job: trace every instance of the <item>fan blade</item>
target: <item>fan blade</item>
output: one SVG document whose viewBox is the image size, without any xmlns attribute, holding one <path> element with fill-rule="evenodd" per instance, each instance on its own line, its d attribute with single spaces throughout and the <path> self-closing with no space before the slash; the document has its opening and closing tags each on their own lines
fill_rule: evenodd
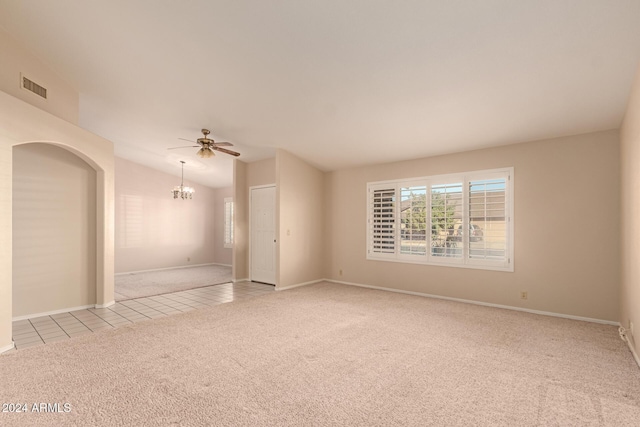
<svg viewBox="0 0 640 427">
<path fill-rule="evenodd" d="M 212 144 L 214 146 L 222 147 L 227 146 L 233 146 L 233 144 L 229 142 L 217 142 Z"/>
<path fill-rule="evenodd" d="M 186 141 L 189 142 L 194 143 L 197 142 L 192 140 L 181 138 L 177 138 L 180 140 Z"/>
<path fill-rule="evenodd" d="M 211 147 L 211 149 L 218 151 L 235 156 L 240 156 L 240 153 L 239 153 L 229 150 L 217 147 L 213 146 L 215 147 Z"/>
<path fill-rule="evenodd" d="M 182 146 L 180 147 L 176 147 L 168 148 L 168 150 L 178 149 L 183 148 L 195 148 L 200 146 Z"/>
</svg>

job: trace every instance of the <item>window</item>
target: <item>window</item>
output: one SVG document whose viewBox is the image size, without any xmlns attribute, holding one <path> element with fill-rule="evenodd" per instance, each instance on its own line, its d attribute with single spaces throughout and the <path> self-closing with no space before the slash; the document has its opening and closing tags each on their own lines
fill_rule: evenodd
<svg viewBox="0 0 640 427">
<path fill-rule="evenodd" d="M 447 260 L 456 259 L 461 259 L 463 255 L 462 246 L 458 244 L 458 237 L 455 233 L 457 224 L 462 224 L 463 220 L 463 205 L 462 201 L 463 193 L 463 186 L 462 182 L 451 182 L 442 184 L 430 184 L 430 191 L 431 195 L 430 199 L 431 203 L 430 211 L 432 236 L 431 243 L 431 257 L 443 257 Z"/>
<path fill-rule="evenodd" d="M 368 238 L 367 259 L 513 271 L 513 236 L 512 205 L 513 168 L 501 169 L 391 181 L 368 183 Z"/>
<path fill-rule="evenodd" d="M 225 198 L 224 201 L 224 248 L 231 248 L 233 245 L 233 203 L 232 198 Z"/>
<path fill-rule="evenodd" d="M 417 186 L 402 187 L 400 190 L 400 217 L 401 227 L 400 232 L 401 236 L 400 253 L 407 254 L 424 255 L 426 252 L 426 246 L 427 242 L 426 237 L 427 224 L 426 207 L 426 187 L 417 185 Z"/>
</svg>

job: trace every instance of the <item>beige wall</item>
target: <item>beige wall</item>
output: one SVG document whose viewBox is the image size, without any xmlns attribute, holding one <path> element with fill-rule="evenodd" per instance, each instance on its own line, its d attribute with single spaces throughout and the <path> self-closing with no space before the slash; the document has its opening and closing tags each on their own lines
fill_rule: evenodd
<svg viewBox="0 0 640 427">
<path fill-rule="evenodd" d="M 325 209 L 326 229 L 331 248 L 328 254 L 326 277 L 336 280 L 523 308 L 610 321 L 618 321 L 619 269 L 619 141 L 617 131 L 609 131 L 402 162 L 383 164 L 333 172 L 326 177 L 327 193 L 331 198 Z M 514 273 L 366 260 L 366 182 L 496 168 L 514 166 L 515 232 Z M 520 291 L 528 291 L 528 300 L 520 300 Z"/>
<path fill-rule="evenodd" d="M 324 203 L 324 173 L 284 150 L 278 150 L 276 158 L 277 184 L 277 230 L 278 238 L 277 261 L 277 288 L 285 288 L 322 279 L 324 278 Z"/>
<path fill-rule="evenodd" d="M 196 191 L 191 200 L 174 199 L 170 191 L 175 186 L 180 184 L 180 177 L 162 172 L 116 157 L 115 162 L 115 221 L 116 226 L 115 245 L 115 269 L 118 273 L 213 263 L 215 247 L 214 240 L 214 223 L 217 219 L 214 212 L 215 190 L 207 187 L 189 182 L 188 164 L 185 168 L 185 185 L 193 187 Z M 176 162 L 176 169 L 180 174 L 180 163 Z"/>
<path fill-rule="evenodd" d="M 640 194 L 640 70 L 639 68 L 630 97 L 625 119 L 621 128 L 621 181 L 621 250 L 622 254 L 621 263 L 621 295 L 620 322 L 623 327 L 630 329 L 630 322 L 634 322 L 634 334 L 640 326 Z M 638 341 L 629 331 L 628 336 L 637 354 L 640 350 L 637 346 Z"/>
<path fill-rule="evenodd" d="M 35 143 L 16 146 L 13 150 L 13 315 L 17 317 L 96 304 L 96 171 L 83 160 L 66 150 L 52 145 Z"/>
<path fill-rule="evenodd" d="M 78 124 L 79 106 L 79 96 L 76 90 L 50 70 L 47 66 L 34 56 L 7 33 L 0 29 L 0 90 L 5 92 L 56 116 L 74 124 Z M 24 89 L 21 85 L 21 73 L 33 81 L 47 89 L 47 100 Z"/>
<path fill-rule="evenodd" d="M 248 211 L 248 192 L 247 181 L 247 163 L 241 161 L 236 159 L 234 162 L 234 183 L 233 187 L 234 201 L 234 245 L 232 249 L 232 277 L 234 281 L 239 281 L 249 279 L 248 268 L 248 246 L 249 242 Z"/>
<path fill-rule="evenodd" d="M 214 263 L 226 265 L 232 265 L 232 248 L 226 248 L 224 244 L 224 235 L 225 225 L 224 221 L 225 217 L 224 206 L 224 199 L 228 197 L 233 198 L 233 187 L 215 189 L 214 196 Z"/>
<path fill-rule="evenodd" d="M 0 237 L 0 281 L 0 353 L 13 347 L 12 334 L 12 150 L 12 144 L 7 141 L 0 134 Z M 0 109 L 0 117 L 4 110 Z M 2 132 L 2 127 L 0 127 L 0 132 Z"/>
<path fill-rule="evenodd" d="M 249 196 L 250 198 L 249 188 L 255 186 L 267 185 L 276 183 L 276 165 L 275 158 L 271 158 L 250 163 L 246 163 L 236 159 L 234 163 L 234 187 L 233 192 L 234 196 L 234 244 L 232 261 L 233 267 L 233 280 L 235 281 L 250 279 L 249 266 Z"/>
<path fill-rule="evenodd" d="M 246 164 L 247 168 L 246 172 L 247 176 L 247 187 L 275 184 L 276 182 L 276 158 L 270 158 Z M 247 193 L 247 201 L 249 196 Z"/>
<path fill-rule="evenodd" d="M 114 164 L 113 147 L 112 143 L 20 100 L 0 90 L 0 191 L 0 266 L 0 352 L 12 347 L 11 328 L 13 312 L 12 301 L 12 164 L 12 151 L 14 146 L 30 142 L 46 142 L 68 150 L 86 161 L 96 172 L 96 303 L 100 306 L 113 304 L 114 262 L 113 256 L 114 222 Z"/>
</svg>

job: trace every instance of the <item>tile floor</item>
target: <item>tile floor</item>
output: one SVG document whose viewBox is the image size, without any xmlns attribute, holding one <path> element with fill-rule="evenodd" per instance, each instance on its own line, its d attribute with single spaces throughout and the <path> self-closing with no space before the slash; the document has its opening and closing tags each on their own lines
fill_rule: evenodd
<svg viewBox="0 0 640 427">
<path fill-rule="evenodd" d="M 110 307 L 101 309 L 95 308 L 75 311 L 13 322 L 13 338 L 16 346 L 13 351 L 47 343 L 68 339 L 104 329 L 110 329 L 132 323 L 166 316 L 196 309 L 249 298 L 275 291 L 273 286 L 249 282 L 216 285 L 168 294 L 122 301 L 118 302 Z"/>
</svg>

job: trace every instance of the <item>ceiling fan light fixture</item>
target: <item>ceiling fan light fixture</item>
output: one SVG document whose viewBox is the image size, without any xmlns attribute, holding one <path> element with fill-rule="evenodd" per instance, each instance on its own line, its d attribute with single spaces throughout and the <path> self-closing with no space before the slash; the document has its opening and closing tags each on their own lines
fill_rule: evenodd
<svg viewBox="0 0 640 427">
<path fill-rule="evenodd" d="M 211 149 L 207 148 L 202 148 L 196 153 L 199 157 L 204 158 L 209 158 L 214 156 L 215 155 Z"/>
<path fill-rule="evenodd" d="M 199 145 L 191 146 L 189 147 L 201 147 L 196 153 L 197 156 L 204 159 L 214 157 L 215 155 L 214 151 L 218 151 L 230 155 L 237 157 L 240 156 L 240 153 L 221 147 L 229 147 L 234 145 L 229 142 L 220 142 L 216 143 L 214 140 L 207 137 L 210 133 L 210 131 L 202 128 L 203 138 L 199 138 L 194 142 Z M 169 150 L 175 149 L 188 148 L 188 146 L 181 147 L 170 147 Z M 181 138 L 178 139 L 191 142 L 192 140 Z"/>
</svg>

